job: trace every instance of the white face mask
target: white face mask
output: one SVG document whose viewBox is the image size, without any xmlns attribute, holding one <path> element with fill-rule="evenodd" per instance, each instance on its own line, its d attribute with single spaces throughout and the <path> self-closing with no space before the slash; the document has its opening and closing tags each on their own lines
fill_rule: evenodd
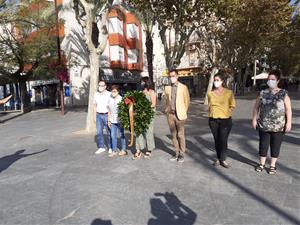
<svg viewBox="0 0 300 225">
<path fill-rule="evenodd" d="M 269 87 L 270 88 L 272 89 L 276 87 L 277 85 L 277 81 L 275 80 L 269 80 L 268 79 L 267 84 Z"/>
<path fill-rule="evenodd" d="M 100 87 L 98 88 L 99 92 L 103 92 L 106 88 L 104 87 Z"/>
<path fill-rule="evenodd" d="M 221 81 L 214 81 L 214 86 L 217 88 L 221 86 L 223 82 Z"/>
<path fill-rule="evenodd" d="M 172 84 L 176 83 L 177 81 L 177 77 L 171 77 L 170 79 Z"/>
<path fill-rule="evenodd" d="M 117 95 L 118 97 L 118 92 L 112 92 L 111 94 L 114 99 Z"/>
</svg>

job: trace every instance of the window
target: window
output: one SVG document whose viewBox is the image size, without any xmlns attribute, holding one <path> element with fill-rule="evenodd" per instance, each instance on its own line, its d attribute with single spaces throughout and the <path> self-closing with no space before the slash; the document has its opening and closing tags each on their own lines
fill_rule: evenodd
<svg viewBox="0 0 300 225">
<path fill-rule="evenodd" d="M 138 59 L 138 50 L 136 49 L 128 49 L 128 63 L 131 64 L 137 63 Z"/>
<path fill-rule="evenodd" d="M 139 39 L 139 37 L 138 26 L 137 26 L 134 24 L 127 24 L 127 38 L 134 38 Z"/>
<path fill-rule="evenodd" d="M 122 35 L 123 35 L 123 20 L 122 22 L 119 18 L 115 17 L 112 17 L 114 18 L 110 18 L 109 21 L 109 33 L 118 33 Z"/>
<path fill-rule="evenodd" d="M 110 46 L 110 57 L 111 61 L 119 61 L 123 62 L 125 61 L 124 56 L 124 48 L 119 46 Z"/>
</svg>

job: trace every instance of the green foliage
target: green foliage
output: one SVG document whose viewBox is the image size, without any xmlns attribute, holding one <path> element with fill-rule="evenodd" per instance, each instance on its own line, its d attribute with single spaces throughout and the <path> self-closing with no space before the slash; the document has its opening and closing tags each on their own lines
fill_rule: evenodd
<svg viewBox="0 0 300 225">
<path fill-rule="evenodd" d="M 284 76 L 294 75 L 300 77 L 300 15 L 296 15 L 293 20 L 291 24 L 286 27 L 285 32 L 278 36 L 276 40 L 272 43 L 272 47 L 270 51 L 267 55 L 268 57 L 268 63 L 272 65 L 276 65 L 277 67 L 281 69 Z"/>
<path fill-rule="evenodd" d="M 291 18 L 293 10 L 293 7 L 289 5 L 286 0 L 269 1 L 251 0 L 244 0 L 228 1 L 224 0 L 222 1 L 226 6 L 225 8 L 230 9 L 230 12 L 225 13 L 225 28 L 221 38 L 222 40 L 223 55 L 222 56 L 232 68 L 241 68 L 258 57 L 266 53 L 266 49 L 271 48 L 274 42 L 281 34 L 285 32 L 286 27 L 291 23 Z"/>
<path fill-rule="evenodd" d="M 154 22 L 158 24 L 159 32 L 164 48 L 165 60 L 168 68 L 179 65 L 182 57 L 185 52 L 185 47 L 191 35 L 198 25 L 197 24 L 205 18 L 206 14 L 210 9 L 210 0 L 167 0 L 163 1 L 159 0 L 128 0 L 128 2 L 134 5 L 134 6 L 141 15 L 145 25 L 145 31 L 149 30 L 154 23 Z M 169 43 L 169 35 L 174 42 Z M 152 20 L 153 17 L 155 21 Z"/>
<path fill-rule="evenodd" d="M 122 124 L 123 128 L 130 131 L 129 110 L 128 112 L 129 106 L 125 104 L 124 100 L 127 98 L 133 99 L 134 101 L 134 130 L 137 135 L 141 134 L 142 132 L 147 130 L 151 121 L 154 117 L 155 113 L 153 109 L 151 108 L 151 104 L 149 100 L 148 100 L 143 92 L 137 91 L 135 91 L 131 92 L 127 92 L 118 106 L 119 108 L 118 116 L 121 124 Z"/>
<path fill-rule="evenodd" d="M 55 11 L 53 2 L 46 2 L 43 0 L 25 0 L 21 2 L 10 1 L 10 4 L 5 5 L 2 9 L 0 17 L 0 24 L 1 28 L 0 39 L 0 55 L 1 59 L 0 66 L 0 75 L 3 75 L 8 82 L 12 81 L 16 82 L 20 77 L 21 73 L 27 73 L 27 76 L 22 76 L 22 79 L 45 79 L 54 75 L 49 72 L 48 66 L 52 61 L 57 59 L 57 46 L 55 36 Z"/>
</svg>

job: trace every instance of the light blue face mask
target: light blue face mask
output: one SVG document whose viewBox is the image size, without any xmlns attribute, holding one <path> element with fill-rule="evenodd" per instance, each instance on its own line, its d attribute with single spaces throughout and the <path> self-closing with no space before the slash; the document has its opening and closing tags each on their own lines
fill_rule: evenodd
<svg viewBox="0 0 300 225">
<path fill-rule="evenodd" d="M 270 88 L 272 89 L 276 87 L 277 85 L 277 81 L 275 80 L 269 80 L 268 79 L 267 84 L 269 87 Z"/>
<path fill-rule="evenodd" d="M 115 98 L 118 96 L 118 92 L 114 92 L 116 93 L 111 93 L 111 95 L 114 99 Z"/>
</svg>

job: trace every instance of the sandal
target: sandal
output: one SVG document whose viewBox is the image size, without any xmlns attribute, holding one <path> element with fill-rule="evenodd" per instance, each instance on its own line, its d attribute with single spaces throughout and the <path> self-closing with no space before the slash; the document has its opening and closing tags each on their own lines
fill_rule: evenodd
<svg viewBox="0 0 300 225">
<path fill-rule="evenodd" d="M 265 166 L 266 165 L 259 164 L 259 165 L 255 167 L 255 171 L 260 172 L 262 172 L 264 170 Z"/>
<path fill-rule="evenodd" d="M 275 175 L 277 171 L 276 172 L 276 167 L 270 166 L 268 173 L 271 175 Z"/>
<path fill-rule="evenodd" d="M 150 158 L 151 156 L 151 151 L 146 151 L 144 155 L 144 158 Z"/>
<path fill-rule="evenodd" d="M 225 168 L 230 168 L 230 165 L 225 161 L 220 161 L 220 165 L 224 167 Z"/>
<path fill-rule="evenodd" d="M 141 151 L 137 150 L 139 151 L 136 151 L 136 152 L 133 156 L 132 158 L 133 160 L 138 159 L 140 158 L 142 154 Z"/>
</svg>

